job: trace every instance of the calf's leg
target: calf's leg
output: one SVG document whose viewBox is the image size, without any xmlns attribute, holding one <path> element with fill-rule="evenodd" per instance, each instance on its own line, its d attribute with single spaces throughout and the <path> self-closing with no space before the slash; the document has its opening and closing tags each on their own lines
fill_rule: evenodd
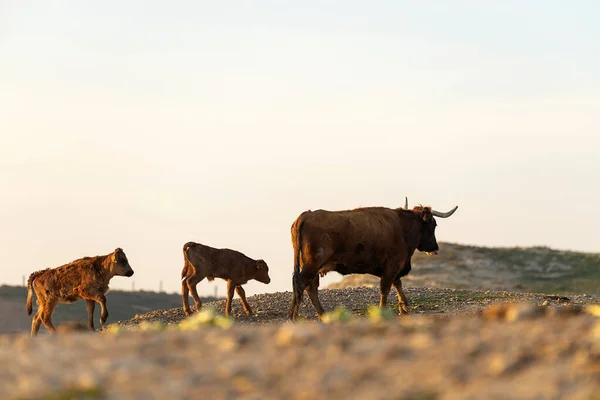
<svg viewBox="0 0 600 400">
<path fill-rule="evenodd" d="M 188 279 L 187 282 L 188 288 L 191 293 L 193 299 L 195 304 L 195 308 L 198 312 L 202 306 L 202 303 L 197 291 L 196 286 L 198 283 L 204 279 L 204 277 L 200 277 L 194 276 L 193 277 Z"/>
<path fill-rule="evenodd" d="M 187 317 L 191 315 L 191 311 L 189 305 L 189 289 L 187 283 L 187 277 L 182 283 L 182 300 L 183 310 Z"/>
<path fill-rule="evenodd" d="M 51 299 L 49 299 L 46 303 L 42 313 L 41 315 L 41 319 L 48 331 L 52 333 L 55 333 L 55 328 L 51 320 L 51 317 L 54 310 L 57 304 L 57 300 Z"/>
<path fill-rule="evenodd" d="M 253 313 L 250 306 L 247 301 L 245 294 L 245 291 L 241 285 L 235 286 L 235 290 L 241 299 L 244 309 L 247 315 L 252 315 Z"/>
<path fill-rule="evenodd" d="M 88 327 L 90 330 L 95 331 L 94 322 L 93 320 L 95 308 L 95 301 L 91 299 L 86 299 L 86 307 L 88 315 Z"/>
<path fill-rule="evenodd" d="M 226 312 L 226 316 L 230 316 L 232 308 L 232 300 L 234 293 L 235 285 L 233 285 L 232 281 L 228 279 L 227 284 L 227 291 Z"/>
<path fill-rule="evenodd" d="M 101 313 L 100 322 L 102 326 L 103 328 L 108 318 L 109 314 L 107 310 L 106 303 L 106 298 L 104 294 L 100 294 L 96 299 L 96 300 L 101 306 Z"/>
<path fill-rule="evenodd" d="M 40 327 L 42 322 L 41 315 L 43 312 L 43 306 L 38 301 L 38 309 L 32 320 L 31 337 L 37 336 Z"/>
</svg>

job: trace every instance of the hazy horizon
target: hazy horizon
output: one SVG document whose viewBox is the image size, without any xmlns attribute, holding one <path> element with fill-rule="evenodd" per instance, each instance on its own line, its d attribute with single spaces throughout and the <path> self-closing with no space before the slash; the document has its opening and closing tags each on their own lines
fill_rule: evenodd
<svg viewBox="0 0 600 400">
<path fill-rule="evenodd" d="M 546 246 L 556 249 L 599 253 L 598 178 L 600 174 L 600 26 L 595 21 L 600 5 L 589 0 L 570 4 L 552 1 L 477 3 L 469 1 L 422 3 L 385 1 L 370 6 L 363 2 L 304 2 L 293 6 L 261 1 L 232 5 L 184 1 L 171 4 L 154 1 L 86 3 L 71 1 L 26 3 L 10 0 L 0 4 L 0 155 L 2 202 L 0 209 L 0 283 L 19 285 L 31 272 L 123 248 L 134 270 L 135 289 L 157 290 L 161 279 L 166 292 L 179 292 L 183 244 L 190 241 L 231 248 L 268 262 L 272 283 L 267 285 L 252 281 L 245 286 L 248 294 L 290 290 L 292 266 L 291 223 L 306 209 L 348 209 L 363 206 L 401 207 L 407 195 L 410 205 L 422 203 L 442 211 L 460 206 L 450 219 L 438 219 L 437 241 L 482 246 Z M 112 280 L 111 289 L 131 289 L 131 277 Z M 204 281 L 197 286 L 200 294 L 212 295 L 215 284 Z M 320 287 L 340 278 L 329 274 Z M 216 280 L 221 296 L 226 283 Z"/>
</svg>

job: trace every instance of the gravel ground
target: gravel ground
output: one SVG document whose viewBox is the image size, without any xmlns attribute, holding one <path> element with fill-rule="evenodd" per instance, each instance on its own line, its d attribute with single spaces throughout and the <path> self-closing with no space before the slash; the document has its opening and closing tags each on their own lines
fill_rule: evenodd
<svg viewBox="0 0 600 400">
<path fill-rule="evenodd" d="M 0 336 L 0 399 L 58 399 L 85 398 L 108 399 L 344 399 L 578 399 L 600 400 L 600 319 L 587 304 L 599 304 L 598 299 L 588 296 L 574 296 L 569 299 L 531 294 L 418 288 L 405 290 L 412 303 L 411 315 L 384 321 L 373 321 L 358 317 L 350 321 L 325 324 L 311 320 L 295 324 L 281 322 L 287 313 L 290 293 L 260 295 L 247 298 L 258 314 L 254 317 L 239 316 L 231 328 L 203 327 L 194 331 L 124 331 L 119 333 L 61 332 L 57 335 L 32 338 L 25 334 Z M 342 304 L 360 316 L 367 306 L 377 302 L 377 289 L 357 288 L 319 292 L 325 307 L 329 310 Z M 168 311 L 154 311 L 120 325 L 134 325 L 142 321 L 175 322 L 184 318 L 179 309 Z M 311 317 L 315 314 L 312 307 L 303 306 L 302 314 Z M 210 304 L 222 313 L 223 301 Z M 236 314 L 244 313 L 240 305 L 235 303 Z"/>
<path fill-rule="evenodd" d="M 586 295 L 568 296 L 483 290 L 448 289 L 417 287 L 403 289 L 409 300 L 409 311 L 414 314 L 433 314 L 445 316 L 461 313 L 472 313 L 480 311 L 483 307 L 493 304 L 527 301 L 540 305 L 557 306 L 568 304 L 580 305 L 600 302 L 597 297 Z M 287 319 L 292 292 L 279 292 L 255 295 L 247 298 L 254 312 L 253 316 L 246 316 L 239 298 L 234 297 L 232 308 L 237 323 L 245 324 L 284 323 Z M 341 305 L 356 315 L 365 315 L 368 305 L 379 304 L 379 288 L 358 287 L 354 288 L 319 290 L 319 297 L 326 311 L 332 311 Z M 181 308 L 166 310 L 157 310 L 144 314 L 140 314 L 130 320 L 116 322 L 123 325 L 135 325 L 144 321 L 170 323 L 179 322 L 186 318 Z M 306 320 L 318 321 L 316 313 L 306 294 L 300 309 L 300 316 Z M 221 314 L 225 313 L 225 300 L 204 303 L 202 307 L 211 307 Z M 388 308 L 397 311 L 397 296 L 393 289 L 388 298 Z"/>
</svg>

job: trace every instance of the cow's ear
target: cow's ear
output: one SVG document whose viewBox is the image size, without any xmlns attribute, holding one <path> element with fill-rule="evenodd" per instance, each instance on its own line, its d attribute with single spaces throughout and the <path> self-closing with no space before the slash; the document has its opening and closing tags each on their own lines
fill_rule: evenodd
<svg viewBox="0 0 600 400">
<path fill-rule="evenodd" d="M 113 263 L 117 263 L 116 253 L 115 251 L 112 255 L 111 260 Z"/>
<path fill-rule="evenodd" d="M 424 222 L 427 222 L 431 221 L 432 218 L 432 214 L 430 209 L 428 208 L 424 208 L 421 212 L 421 216 Z"/>
<path fill-rule="evenodd" d="M 262 268 L 262 260 L 257 260 L 256 265 L 257 270 L 263 269 Z"/>
</svg>

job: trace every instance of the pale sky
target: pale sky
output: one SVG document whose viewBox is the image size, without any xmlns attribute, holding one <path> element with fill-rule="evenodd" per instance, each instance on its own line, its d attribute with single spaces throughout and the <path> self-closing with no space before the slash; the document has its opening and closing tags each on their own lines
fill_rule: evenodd
<svg viewBox="0 0 600 400">
<path fill-rule="evenodd" d="M 183 244 L 188 241 L 233 248 L 269 263 L 272 282 L 268 285 L 252 281 L 245 286 L 248 294 L 290 290 L 293 264 L 290 225 L 303 210 L 320 208 L 334 210 L 368 206 L 401 207 L 407 195 L 411 206 L 422 202 L 444 212 L 457 204 L 460 208 L 451 218 L 438 220 L 437 241 L 489 246 L 548 246 L 559 249 L 600 252 L 600 23 L 600 3 L 593 1 L 318 1 L 289 2 L 263 1 L 105 1 L 101 2 L 0 0 L 0 283 L 17 284 L 34 270 L 61 265 L 80 257 L 107 254 L 122 246 L 136 274 L 131 278 L 115 277 L 111 289 L 138 289 L 157 290 L 161 279 L 165 290 L 179 292 Z M 212 294 L 216 283 L 199 283 L 200 294 Z M 320 287 L 341 278 L 332 272 Z M 217 279 L 220 296 L 226 284 Z"/>
</svg>

